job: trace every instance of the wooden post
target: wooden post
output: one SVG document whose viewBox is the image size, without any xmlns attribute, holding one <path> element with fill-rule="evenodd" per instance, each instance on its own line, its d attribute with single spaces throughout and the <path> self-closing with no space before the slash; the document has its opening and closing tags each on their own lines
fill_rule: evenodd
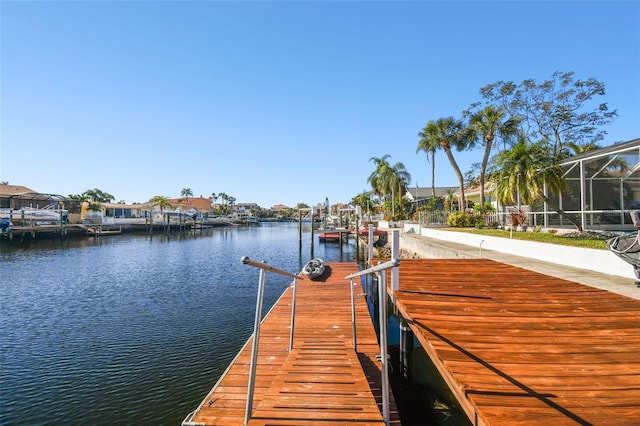
<svg viewBox="0 0 640 426">
<path fill-rule="evenodd" d="M 302 213 L 300 208 L 298 211 L 299 212 L 298 223 L 299 243 L 299 251 L 301 254 L 302 248 Z"/>
<path fill-rule="evenodd" d="M 356 215 L 355 224 L 355 234 L 356 254 L 356 262 L 358 262 L 359 250 L 359 220 L 357 216 Z M 347 237 L 348 239 L 348 235 L 347 233 Z"/>
</svg>

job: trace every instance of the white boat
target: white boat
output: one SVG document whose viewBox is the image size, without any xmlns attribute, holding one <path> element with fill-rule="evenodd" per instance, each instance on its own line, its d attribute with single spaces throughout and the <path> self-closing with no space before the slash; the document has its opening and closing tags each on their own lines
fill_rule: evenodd
<svg viewBox="0 0 640 426">
<path fill-rule="evenodd" d="M 307 263 L 303 268 L 302 273 L 308 276 L 312 280 L 319 277 L 323 274 L 325 270 L 324 261 L 320 258 L 314 258 Z"/>
</svg>

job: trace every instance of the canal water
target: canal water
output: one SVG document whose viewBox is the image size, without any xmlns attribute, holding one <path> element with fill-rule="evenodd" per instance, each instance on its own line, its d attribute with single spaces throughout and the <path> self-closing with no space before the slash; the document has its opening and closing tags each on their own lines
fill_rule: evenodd
<svg viewBox="0 0 640 426">
<path fill-rule="evenodd" d="M 240 262 L 243 255 L 295 273 L 310 259 L 309 234 L 303 234 L 303 250 L 299 252 L 297 224 L 281 224 L 246 227 L 214 228 L 192 234 L 124 235 L 61 241 L 38 241 L 30 245 L 2 246 L 0 254 L 1 285 L 0 335 L 1 343 L 0 374 L 0 425 L 119 424 L 178 425 L 191 410 L 195 409 L 251 334 L 252 330 L 259 271 Z M 329 261 L 354 261 L 354 245 L 316 244 L 314 255 Z M 288 278 L 268 273 L 265 292 L 265 314 L 292 281 Z"/>
<path fill-rule="evenodd" d="M 41 240 L 30 244 L 0 245 L 0 425 L 28 424 L 33 425 L 83 424 L 100 425 L 178 425 L 202 400 L 250 336 L 253 325 L 259 270 L 240 263 L 243 255 L 293 273 L 300 271 L 311 256 L 308 229 L 299 248 L 298 225 L 294 223 L 275 223 L 256 226 L 215 228 L 190 233 L 113 235 L 95 239 Z M 399 319 L 392 314 L 389 319 L 389 334 L 392 386 L 404 425 L 469 425 L 468 421 L 416 340 L 410 362 L 401 365 Z M 314 255 L 330 262 L 355 261 L 355 244 L 319 243 L 315 234 Z M 264 314 L 274 304 L 292 280 L 269 272 L 266 279 Z M 369 279 L 365 285 L 372 316 L 377 317 L 376 298 Z M 409 364 L 411 378 L 404 381 L 402 373 Z"/>
</svg>

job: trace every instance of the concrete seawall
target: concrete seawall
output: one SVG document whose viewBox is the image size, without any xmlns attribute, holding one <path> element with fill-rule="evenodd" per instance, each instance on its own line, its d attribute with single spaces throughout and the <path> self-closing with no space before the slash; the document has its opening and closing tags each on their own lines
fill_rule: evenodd
<svg viewBox="0 0 640 426">
<path fill-rule="evenodd" d="M 479 257 L 482 250 L 490 250 L 537 260 L 631 279 L 636 279 L 632 266 L 607 250 L 590 249 L 496 237 L 485 236 L 461 232 L 452 231 L 435 228 L 423 228 L 413 224 L 404 224 L 403 233 L 412 233 L 432 239 L 434 247 L 422 248 L 427 251 L 424 256 L 435 257 Z M 452 242 L 466 247 L 451 247 Z M 411 241 L 404 244 L 411 245 Z M 439 240 L 443 244 L 438 244 Z"/>
<path fill-rule="evenodd" d="M 542 243 L 528 242 L 505 238 L 489 237 L 434 228 L 421 228 L 417 225 L 405 224 L 403 229 L 391 228 L 400 231 L 400 249 L 408 253 L 409 257 L 434 258 L 486 258 L 587 285 L 630 297 L 640 300 L 640 289 L 636 284 L 636 279 L 632 266 L 607 250 L 586 249 Z M 387 224 L 379 223 L 380 228 L 385 228 Z"/>
</svg>

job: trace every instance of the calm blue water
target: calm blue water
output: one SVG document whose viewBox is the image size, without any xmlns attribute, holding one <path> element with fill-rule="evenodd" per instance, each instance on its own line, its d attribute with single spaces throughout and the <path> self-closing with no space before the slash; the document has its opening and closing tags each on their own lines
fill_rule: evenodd
<svg viewBox="0 0 640 426">
<path fill-rule="evenodd" d="M 272 224 L 253 227 L 208 229 L 204 235 L 123 235 L 65 241 L 40 241 L 29 246 L 2 247 L 0 254 L 0 344 L 0 424 L 135 424 L 176 425 L 198 405 L 251 334 L 259 271 L 240 263 L 240 258 L 245 255 L 291 272 L 298 272 L 310 256 L 308 232 L 303 235 L 302 255 L 298 250 L 298 224 Z M 316 244 L 314 255 L 329 261 L 353 261 L 356 253 L 353 244 L 341 248 L 336 244 Z M 265 294 L 265 314 L 290 283 L 289 278 L 268 273 Z"/>
</svg>

